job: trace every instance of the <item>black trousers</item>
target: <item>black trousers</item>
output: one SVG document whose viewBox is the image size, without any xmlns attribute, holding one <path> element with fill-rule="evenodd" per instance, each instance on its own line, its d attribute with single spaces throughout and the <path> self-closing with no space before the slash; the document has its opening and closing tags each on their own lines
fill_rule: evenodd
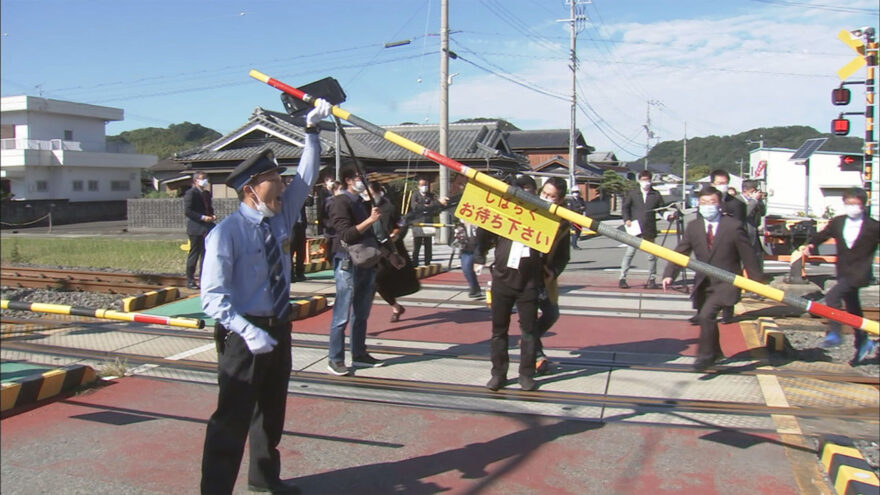
<svg viewBox="0 0 880 495">
<path fill-rule="evenodd" d="M 413 237 L 413 252 L 412 259 L 415 266 L 419 266 L 419 261 L 418 263 L 420 249 L 424 244 L 424 264 L 429 265 L 432 260 L 432 246 L 433 236 L 427 236 L 425 237 Z"/>
<path fill-rule="evenodd" d="M 201 490 L 202 494 L 227 494 L 232 493 L 240 467 L 246 440 L 250 439 L 250 458 L 248 483 L 266 488 L 279 481 L 280 472 L 280 455 L 277 447 L 280 442 L 284 424 L 288 385 L 291 371 L 290 321 L 269 328 L 269 334 L 279 342 L 270 353 L 253 355 L 240 335 L 219 327 L 216 334 L 222 339 L 225 332 L 225 348 L 218 355 L 218 379 L 219 387 L 218 406 L 208 422 L 203 452 Z"/>
<path fill-rule="evenodd" d="M 190 250 L 187 257 L 186 264 L 186 272 L 187 282 L 195 282 L 195 276 L 197 265 L 199 268 L 199 273 L 201 273 L 201 264 L 203 263 L 205 247 L 205 235 L 188 235 L 190 246 Z"/>
<path fill-rule="evenodd" d="M 719 329 L 717 319 L 719 312 L 724 308 L 731 307 L 720 302 L 720 297 L 709 288 L 702 296 L 698 295 L 698 297 L 701 301 L 698 305 L 698 312 L 697 317 L 700 327 L 700 333 L 698 345 L 697 360 L 715 361 L 716 355 L 723 355 L 721 348 Z"/>
<path fill-rule="evenodd" d="M 295 224 L 292 230 L 291 249 L 294 253 L 293 274 L 295 278 L 304 276 L 304 264 L 306 257 L 307 242 L 306 229 L 306 224 L 303 222 Z"/>
<path fill-rule="evenodd" d="M 848 313 L 858 316 L 863 316 L 860 300 L 859 293 L 860 288 L 853 285 L 844 277 L 838 276 L 836 284 L 825 294 L 825 301 L 828 306 L 837 309 L 844 307 Z M 867 332 L 858 329 L 854 329 L 854 343 L 856 350 L 860 347 L 862 343 L 867 337 Z M 828 330 L 839 334 L 841 331 L 841 324 L 830 319 L 828 325 Z"/>
<path fill-rule="evenodd" d="M 507 287 L 504 283 L 493 284 L 491 291 L 492 299 L 491 307 L 492 319 L 492 334 L 490 348 L 492 366 L 491 375 L 506 378 L 509 365 L 508 342 L 508 334 L 512 308 L 516 305 L 521 331 L 519 376 L 531 377 L 535 376 L 536 348 L 536 330 L 538 299 L 538 290 L 534 288 L 528 288 L 521 290 L 517 290 Z"/>
</svg>

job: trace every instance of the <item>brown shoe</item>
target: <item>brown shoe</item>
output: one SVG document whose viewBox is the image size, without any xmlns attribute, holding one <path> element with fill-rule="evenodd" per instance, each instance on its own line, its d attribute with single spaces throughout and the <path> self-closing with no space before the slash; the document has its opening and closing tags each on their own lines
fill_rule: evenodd
<svg viewBox="0 0 880 495">
<path fill-rule="evenodd" d="M 401 308 L 399 312 L 395 312 L 392 308 L 392 314 L 390 320 L 391 322 L 395 322 L 399 321 L 400 316 L 405 312 L 405 308 L 401 306 Z"/>
</svg>

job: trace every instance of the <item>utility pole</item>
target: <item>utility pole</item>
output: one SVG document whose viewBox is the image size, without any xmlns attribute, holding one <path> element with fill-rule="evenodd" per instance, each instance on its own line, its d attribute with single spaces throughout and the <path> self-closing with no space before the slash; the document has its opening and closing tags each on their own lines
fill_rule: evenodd
<svg viewBox="0 0 880 495">
<path fill-rule="evenodd" d="M 570 29 L 570 56 L 569 67 L 571 71 L 571 95 L 570 118 L 569 157 L 569 191 L 574 192 L 577 186 L 575 175 L 575 168 L 577 164 L 577 145 L 576 138 L 577 134 L 576 121 L 577 100 L 576 83 L 577 64 L 576 43 L 577 34 L 582 31 L 586 20 L 586 16 L 578 12 L 581 5 L 592 3 L 578 0 L 567 0 L 567 3 L 570 7 L 570 17 L 567 19 L 560 19 L 556 22 L 568 22 Z"/>
<path fill-rule="evenodd" d="M 682 193 L 683 208 L 687 208 L 687 142 L 687 138 L 686 121 L 684 124 L 683 155 L 683 160 Z"/>
<path fill-rule="evenodd" d="M 449 108 L 448 100 L 449 86 L 449 17 L 448 0 L 441 0 L 441 55 L 440 78 L 440 112 L 439 135 L 439 153 L 444 156 L 448 156 L 448 149 L 447 140 L 449 120 L 448 112 Z M 442 165 L 439 165 L 439 194 L 441 198 L 448 197 L 449 175 L 448 169 Z M 440 227 L 440 242 L 445 244 L 448 240 L 449 232 L 446 227 Z M 440 222 L 445 225 L 450 222 L 450 213 L 444 210 L 440 215 Z"/>
<path fill-rule="evenodd" d="M 650 140 L 656 137 L 651 129 L 650 110 L 651 105 L 655 105 L 659 106 L 661 103 L 660 101 L 651 99 L 647 101 L 646 123 L 643 127 L 645 128 L 646 132 L 646 152 L 644 160 L 644 170 L 648 170 L 648 156 L 650 149 Z"/>
</svg>

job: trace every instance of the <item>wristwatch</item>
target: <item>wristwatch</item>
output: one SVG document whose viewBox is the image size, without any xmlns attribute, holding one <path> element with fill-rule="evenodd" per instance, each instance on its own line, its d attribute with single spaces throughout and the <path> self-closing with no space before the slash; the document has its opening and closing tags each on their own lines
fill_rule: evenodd
<svg viewBox="0 0 880 495">
<path fill-rule="evenodd" d="M 319 130 L 317 126 L 308 126 L 308 124 L 305 128 L 305 132 L 309 134 L 318 134 Z"/>
</svg>

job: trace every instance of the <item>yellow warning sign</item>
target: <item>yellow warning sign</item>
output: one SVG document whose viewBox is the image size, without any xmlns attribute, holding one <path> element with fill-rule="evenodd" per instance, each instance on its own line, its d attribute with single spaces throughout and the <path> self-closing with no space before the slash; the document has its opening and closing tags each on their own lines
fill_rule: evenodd
<svg viewBox="0 0 880 495">
<path fill-rule="evenodd" d="M 475 182 L 468 182 L 454 215 L 461 220 L 525 245 L 544 253 L 549 252 L 558 230 L 559 220 L 533 206 L 511 196 L 499 194 Z"/>
<path fill-rule="evenodd" d="M 863 42 L 857 38 L 853 37 L 850 32 L 844 29 L 838 33 L 838 38 L 859 54 L 858 56 L 853 59 L 843 67 L 836 72 L 841 80 L 845 80 L 854 74 L 858 70 L 866 65 L 866 61 L 864 55 L 865 51 L 865 47 Z"/>
</svg>

